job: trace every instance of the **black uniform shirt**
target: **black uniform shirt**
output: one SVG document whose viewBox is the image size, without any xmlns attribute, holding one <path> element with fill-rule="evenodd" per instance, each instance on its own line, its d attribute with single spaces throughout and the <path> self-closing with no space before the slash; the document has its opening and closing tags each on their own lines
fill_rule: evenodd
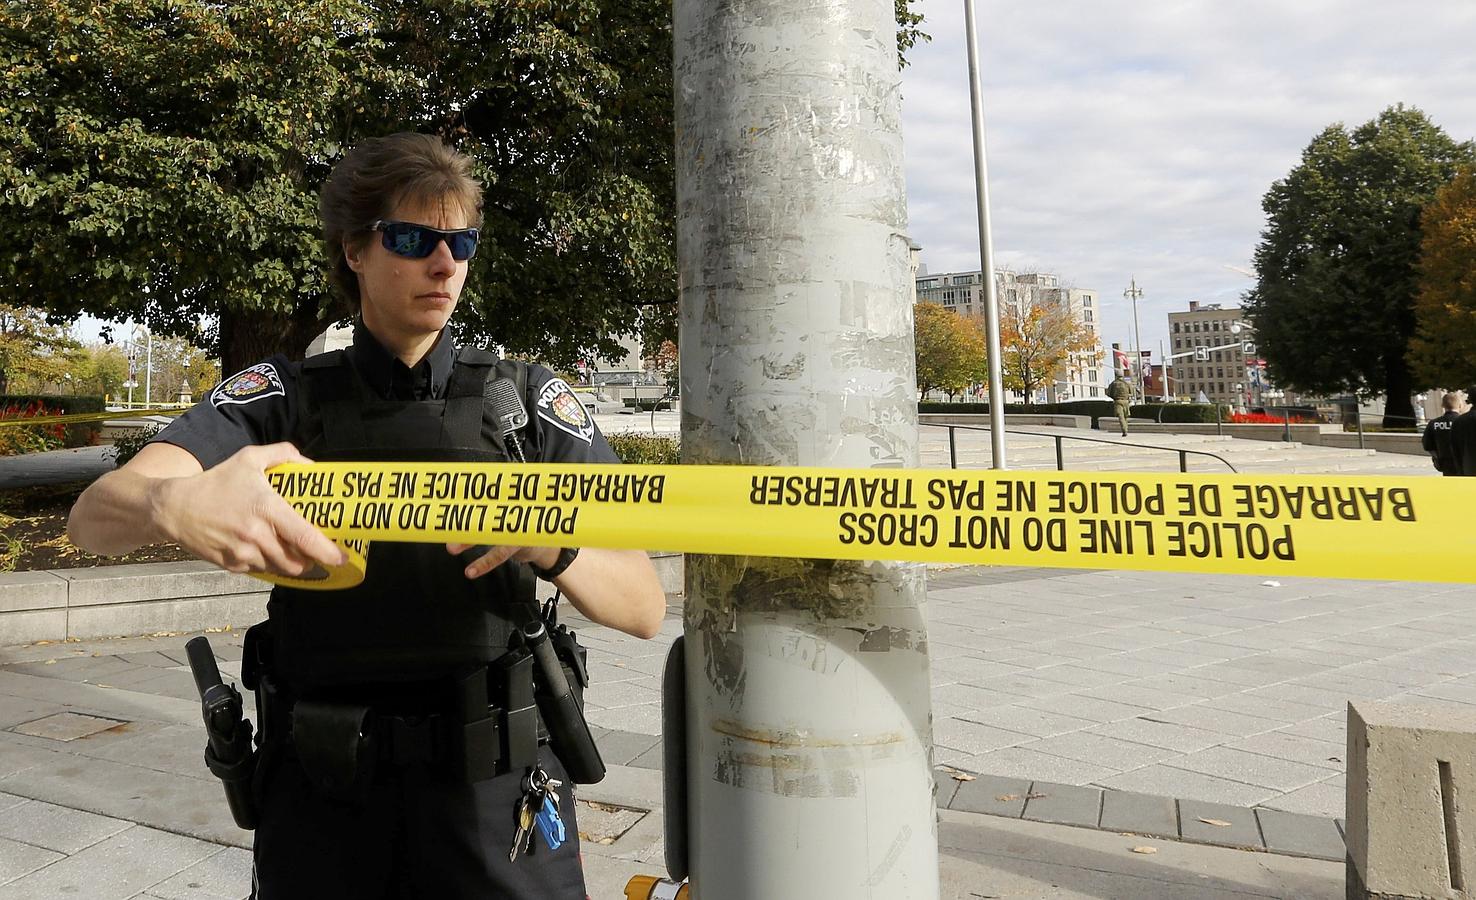
<svg viewBox="0 0 1476 900">
<path fill-rule="evenodd" d="M 185 448 L 208 470 L 244 447 L 292 439 L 300 410 L 301 364 L 278 354 L 222 381 L 208 396 L 152 439 Z M 524 443 L 528 461 L 614 463 L 618 460 L 581 401 L 569 385 L 544 366 L 528 365 L 525 406 L 530 412 Z M 449 330 L 444 330 L 430 352 L 412 369 L 385 349 L 360 322 L 355 324 L 353 345 L 346 350 L 350 361 L 365 384 L 383 399 L 421 400 L 442 398 L 447 388 L 456 354 Z M 484 415 L 483 429 L 492 433 L 497 426 L 490 414 Z"/>
<path fill-rule="evenodd" d="M 1430 453 L 1435 461 L 1436 468 L 1443 473 L 1454 474 L 1458 471 L 1451 442 L 1451 431 L 1455 422 L 1459 415 L 1453 411 L 1447 411 L 1441 416 L 1428 422 L 1422 438 L 1423 449 Z"/>
</svg>

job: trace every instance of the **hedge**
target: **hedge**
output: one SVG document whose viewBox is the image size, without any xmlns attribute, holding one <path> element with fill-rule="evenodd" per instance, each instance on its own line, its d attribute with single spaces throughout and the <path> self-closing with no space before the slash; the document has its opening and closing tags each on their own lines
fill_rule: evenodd
<svg viewBox="0 0 1476 900">
<path fill-rule="evenodd" d="M 14 406 L 22 409 L 34 403 L 41 403 L 51 415 L 97 413 L 105 411 L 104 397 L 88 396 L 21 394 L 0 394 L 0 409 Z M 101 422 L 75 424 L 66 426 L 65 447 L 89 446 L 95 443 L 101 430 Z"/>
<path fill-rule="evenodd" d="M 1212 404 L 1155 403 L 1134 405 L 1129 408 L 1129 416 L 1168 423 L 1214 423 L 1216 419 L 1216 407 Z M 1092 417 L 1092 428 L 1098 427 L 1098 419 L 1102 417 L 1115 417 L 1112 401 L 1088 399 L 1035 405 L 1005 404 L 1006 414 L 1066 414 Z M 989 403 L 975 402 L 952 403 L 937 401 L 923 401 L 918 404 L 918 413 L 973 414 L 988 415 Z"/>
</svg>

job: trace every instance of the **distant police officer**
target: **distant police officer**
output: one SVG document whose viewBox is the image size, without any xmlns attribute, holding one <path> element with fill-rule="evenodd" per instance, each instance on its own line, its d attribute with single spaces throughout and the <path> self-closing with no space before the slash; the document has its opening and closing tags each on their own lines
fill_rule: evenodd
<svg viewBox="0 0 1476 900">
<path fill-rule="evenodd" d="M 1439 417 L 1428 422 L 1422 437 L 1422 446 L 1431 456 L 1434 467 L 1444 475 L 1451 476 L 1459 474 L 1457 463 L 1451 441 L 1451 432 L 1455 422 L 1468 408 L 1458 392 L 1448 392 L 1442 398 L 1442 406 L 1444 413 Z"/>
<path fill-rule="evenodd" d="M 1476 476 L 1476 406 L 1472 406 L 1452 424 L 1450 435 L 1451 452 L 1455 465 L 1455 474 L 1466 476 Z M 1466 388 L 1465 394 L 1468 406 L 1476 397 L 1476 382 Z"/>
<path fill-rule="evenodd" d="M 257 690 L 264 743 L 255 779 L 259 808 L 253 896 L 266 900 L 285 897 L 571 898 L 585 895 L 570 786 L 556 790 L 567 841 L 555 851 L 534 841 L 531 855 L 511 850 L 532 776 L 568 781 L 529 711 L 526 653 L 511 664 L 514 631 L 538 615 L 532 575 L 553 581 L 583 614 L 595 621 L 643 638 L 655 635 L 666 607 L 659 583 L 644 552 L 498 546 L 477 557 L 464 545 L 374 543 L 364 584 L 339 593 L 273 589 L 267 622 L 250 631 L 242 681 Z M 119 470 L 95 482 L 76 503 L 70 527 L 74 542 L 94 552 L 119 555 L 151 542 L 172 540 L 225 569 L 299 575 L 344 561 L 340 550 L 273 492 L 263 471 L 278 464 L 312 459 L 499 462 L 514 456 L 484 395 L 494 380 L 510 381 L 530 415 L 517 439 L 529 462 L 616 462 L 614 455 L 570 387 L 544 368 L 502 361 L 478 350 L 454 347 L 448 328 L 479 236 L 481 193 L 468 160 L 428 135 L 399 134 L 364 142 L 342 158 L 324 187 L 320 205 L 332 278 L 361 309 L 351 347 L 296 363 L 277 355 L 229 378 Z"/>
<path fill-rule="evenodd" d="M 1127 421 L 1130 403 L 1133 391 L 1131 385 L 1120 373 L 1113 382 L 1108 385 L 1106 392 L 1113 403 L 1115 413 L 1118 419 L 1122 436 L 1126 436 L 1128 432 Z"/>
</svg>

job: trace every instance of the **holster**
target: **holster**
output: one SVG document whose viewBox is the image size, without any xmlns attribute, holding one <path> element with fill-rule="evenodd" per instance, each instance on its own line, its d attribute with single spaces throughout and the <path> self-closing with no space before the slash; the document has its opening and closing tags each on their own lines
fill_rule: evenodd
<svg viewBox="0 0 1476 900">
<path fill-rule="evenodd" d="M 363 801 L 373 781 L 376 755 L 374 712 L 367 706 L 304 700 L 298 700 L 291 712 L 292 741 L 300 764 L 314 786 L 330 797 L 347 802 Z"/>
</svg>

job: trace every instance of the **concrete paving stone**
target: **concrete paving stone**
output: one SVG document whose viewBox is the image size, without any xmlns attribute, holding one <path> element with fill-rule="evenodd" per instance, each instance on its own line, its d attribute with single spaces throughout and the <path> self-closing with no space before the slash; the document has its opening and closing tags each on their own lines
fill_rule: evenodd
<svg viewBox="0 0 1476 900">
<path fill-rule="evenodd" d="M 1127 771 L 1180 755 L 1175 751 L 1082 731 L 1072 733 L 1058 735 L 1020 745 L 1022 749 L 1031 750 L 1107 767 L 1119 771 Z"/>
<path fill-rule="evenodd" d="M 112 837 L 53 864 L 0 887 L 0 900 L 27 900 L 71 895 L 96 900 L 124 900 L 219 852 L 219 848 L 206 842 L 141 826 L 133 826 Z"/>
<path fill-rule="evenodd" d="M 127 686 L 128 690 L 160 697 L 167 697 L 199 703 L 199 692 L 191 674 L 187 671 L 181 671 L 170 669 L 160 669 L 155 677 Z"/>
<path fill-rule="evenodd" d="M 1346 712 L 1340 712 L 1293 724 L 1276 730 L 1280 732 L 1346 746 Z"/>
<path fill-rule="evenodd" d="M 1214 658 L 1178 649 L 1177 646 L 1161 646 L 1132 651 L 1128 654 L 1132 659 L 1149 663 L 1161 663 L 1171 667 L 1168 671 L 1160 674 L 1169 674 L 1214 661 Z"/>
<path fill-rule="evenodd" d="M 1444 679 L 1430 673 L 1402 667 L 1400 665 L 1381 662 L 1343 667 L 1335 671 L 1354 677 L 1364 677 L 1407 687 L 1412 687 L 1438 683 Z"/>
<path fill-rule="evenodd" d="M 1258 849 L 1265 846 L 1254 810 L 1223 804 L 1181 799 L 1179 803 L 1180 834 L 1186 840 L 1228 846 Z M 1216 822 L 1228 822 L 1228 825 L 1210 824 L 1206 819 Z"/>
<path fill-rule="evenodd" d="M 1278 794 L 1260 801 L 1259 805 L 1281 811 L 1321 817 L 1342 817 L 1346 808 L 1346 785 L 1344 777 L 1340 776 L 1282 794 Z"/>
<path fill-rule="evenodd" d="M 1184 670 L 1185 674 L 1238 685 L 1243 689 L 1263 686 L 1285 680 L 1276 674 L 1235 667 L 1236 660 L 1232 660 Z"/>
<path fill-rule="evenodd" d="M 585 694 L 590 701 L 603 708 L 614 709 L 658 702 L 661 696 L 659 690 L 648 686 L 631 682 L 606 683 L 592 682 Z"/>
<path fill-rule="evenodd" d="M 628 765 L 631 761 L 661 742 L 659 736 L 623 731 L 609 731 L 597 739 L 597 745 L 602 757 L 607 765 Z"/>
<path fill-rule="evenodd" d="M 933 662 L 931 668 L 936 678 L 941 673 L 952 677 L 957 682 L 976 683 L 980 680 L 991 677 L 1018 673 L 1022 671 L 1022 667 L 1008 663 L 985 659 L 972 655 L 963 655 Z"/>
<path fill-rule="evenodd" d="M 1075 694 L 1064 694 L 1032 699 L 1029 704 L 1034 708 L 1076 718 L 1086 719 L 1099 723 L 1109 722 L 1139 716 L 1148 711 L 1143 707 L 1110 701 L 1097 697 L 1088 697 Z"/>
<path fill-rule="evenodd" d="M 1277 634 L 1277 626 L 1264 626 L 1257 628 L 1228 632 L 1208 638 L 1201 638 L 1189 643 L 1193 645 L 1187 649 L 1192 652 L 1227 660 L 1244 658 L 1262 652 L 1284 646 L 1287 642 L 1285 638 Z"/>
<path fill-rule="evenodd" d="M 1081 664 L 1069 664 L 1046 667 L 1033 670 L 1032 674 L 1037 677 L 1067 685 L 1072 689 L 1110 685 L 1128 680 L 1128 676 L 1117 673 L 1090 668 L 1086 664 L 1090 660 L 1083 660 Z"/>
<path fill-rule="evenodd" d="M 70 712 L 59 712 L 35 720 L 14 725 L 10 730 L 19 734 L 61 742 L 68 742 L 127 724 L 122 720 Z"/>
<path fill-rule="evenodd" d="M 1405 691 L 1408 686 L 1332 671 L 1296 679 L 1287 683 L 1319 689 L 1345 692 L 1350 698 L 1371 699 L 1383 699 Z"/>
<path fill-rule="evenodd" d="M 1107 656 L 1082 661 L 1082 667 L 1117 675 L 1119 682 L 1131 679 L 1182 671 L 1182 666 L 1176 663 L 1172 663 L 1140 659 L 1133 652 L 1129 651 Z"/>
<path fill-rule="evenodd" d="M 1021 701 L 1020 695 L 982 688 L 974 685 L 953 684 L 935 684 L 930 692 L 933 702 L 939 705 L 955 705 L 967 710 L 978 709 L 1014 704 Z"/>
<path fill-rule="evenodd" d="M 1226 735 L 1204 729 L 1157 720 L 1150 714 L 1136 718 L 1095 726 L 1086 731 L 1105 736 L 1169 749 L 1182 753 L 1193 752 L 1223 743 L 1226 739 Z"/>
<path fill-rule="evenodd" d="M 149 889 L 148 896 L 160 900 L 246 900 L 250 893 L 252 877 L 252 853 L 240 848 L 228 847 Z"/>
<path fill-rule="evenodd" d="M 130 653 L 120 654 L 115 657 L 131 664 L 170 668 L 181 665 L 181 663 L 171 657 L 157 651 L 142 651 Z"/>
<path fill-rule="evenodd" d="M 1285 792 L 1315 783 L 1326 777 L 1328 769 L 1226 747 L 1213 747 L 1175 759 L 1170 763 L 1176 767 Z"/>
<path fill-rule="evenodd" d="M 953 777 L 954 769 L 934 768 L 933 772 L 935 787 L 935 804 L 938 809 L 948 808 L 961 782 Z"/>
<path fill-rule="evenodd" d="M 1342 772 L 1346 764 L 1346 746 L 1327 741 L 1317 740 L 1281 732 L 1269 732 L 1254 735 L 1226 744 L 1230 748 Z"/>
<path fill-rule="evenodd" d="M 1158 675 L 1135 679 L 1126 684 L 1151 690 L 1165 690 L 1176 694 L 1192 696 L 1198 699 L 1209 699 L 1243 691 L 1242 686 L 1226 682 L 1197 677 L 1191 674 L 1175 673 Z"/>
<path fill-rule="evenodd" d="M 633 668 L 623 661 L 621 663 L 613 664 L 602 662 L 590 662 L 587 667 L 591 681 L 595 683 L 610 684 L 624 681 L 645 680 L 653 676 Z"/>
<path fill-rule="evenodd" d="M 1097 827 L 1101 812 L 1103 791 L 1096 788 L 1037 781 L 1032 784 L 1022 816 L 1028 820 L 1092 827 Z"/>
<path fill-rule="evenodd" d="M 48 766 L 59 758 L 68 755 L 61 752 L 61 745 L 55 744 L 41 747 L 39 741 L 29 742 L 21 736 L 0 731 L 0 780 L 38 766 Z"/>
<path fill-rule="evenodd" d="M 988 658 L 1018 666 L 1024 669 L 1032 670 L 1048 666 L 1070 663 L 1072 659 L 1037 652 L 1031 645 L 1018 645 L 1007 649 L 989 651 Z"/>
<path fill-rule="evenodd" d="M 1106 788 L 1161 794 L 1181 798 L 1191 798 L 1247 807 L 1276 796 L 1277 792 L 1270 789 L 1246 784 L 1174 767 L 1163 763 L 1157 763 L 1127 772 L 1094 780 L 1094 784 Z"/>
<path fill-rule="evenodd" d="M 661 712 L 658 704 L 652 703 L 615 709 L 590 709 L 586 711 L 586 717 L 591 724 L 601 725 L 611 729 L 659 736 L 662 732 Z"/>
<path fill-rule="evenodd" d="M 5 885 L 64 858 L 64 854 L 29 844 L 0 837 L 0 893 L 5 890 Z"/>
<path fill-rule="evenodd" d="M 1239 693 L 1202 701 L 1199 705 L 1209 709 L 1216 709 L 1275 720 L 1283 726 L 1318 718 L 1327 714 L 1327 710 L 1321 707 L 1287 701 L 1279 701 L 1264 697 Z"/>
<path fill-rule="evenodd" d="M 1140 707 L 1150 710 L 1162 710 L 1197 702 L 1203 698 L 1162 690 L 1153 690 L 1129 683 L 1125 683 L 1101 687 L 1084 689 L 1072 692 L 1072 694 Z"/>
<path fill-rule="evenodd" d="M 1329 691 L 1287 683 L 1280 683 L 1254 689 L 1244 692 L 1252 696 L 1265 697 L 1274 700 L 1283 700 L 1321 707 L 1325 710 L 1344 709 L 1350 697 L 1347 692 Z"/>
<path fill-rule="evenodd" d="M 131 827 L 133 823 L 45 802 L 30 800 L 9 809 L 0 821 L 0 836 L 69 855 Z"/>
<path fill-rule="evenodd" d="M 955 768 L 970 766 L 977 755 L 961 750 L 948 747 L 935 743 L 932 748 L 934 765 Z"/>
<path fill-rule="evenodd" d="M 1003 692 L 1029 698 L 1072 692 L 1072 686 L 1057 681 L 1041 678 L 1033 674 L 1020 675 L 998 676 L 982 680 L 977 685 L 983 689 Z"/>
<path fill-rule="evenodd" d="M 1037 650 L 1054 655 L 1083 661 L 1117 652 L 1117 648 L 1087 642 L 1094 641 L 1097 635 L 1088 633 L 1071 640 L 1054 640 L 1046 643 L 1034 645 Z M 1050 629 L 1055 630 L 1057 626 L 1052 625 Z"/>
<path fill-rule="evenodd" d="M 1255 810 L 1267 849 L 1276 852 L 1339 861 L 1345 859 L 1347 851 L 1343 838 L 1334 820 L 1330 818 L 1304 815 L 1262 808 Z"/>
<path fill-rule="evenodd" d="M 1408 693 L 1438 701 L 1445 701 L 1467 705 L 1476 704 L 1476 685 L 1470 685 L 1454 681 L 1421 687 Z"/>
<path fill-rule="evenodd" d="M 1175 723 L 1236 736 L 1257 734 L 1275 729 L 1283 724 L 1276 720 L 1211 708 L 1201 703 L 1156 712 L 1150 717 L 1156 720 Z"/>
<path fill-rule="evenodd" d="M 1021 732 L 1013 731 L 971 721 L 952 718 L 935 719 L 933 725 L 933 739 L 936 744 L 975 755 L 1031 741 L 1033 736 Z"/>
<path fill-rule="evenodd" d="M 10 794 L 0 793 L 0 813 L 8 809 L 23 803 L 31 802 L 26 798 Z"/>
<path fill-rule="evenodd" d="M 22 697 L 14 697 L 0 694 L 0 730 L 7 729 L 22 723 L 44 718 L 47 716 L 66 711 L 64 706 Z"/>
<path fill-rule="evenodd" d="M 976 773 L 1077 785 L 1098 783 L 1119 773 L 1115 770 L 1104 766 L 1072 760 L 1015 746 L 977 755 L 956 765 L 960 768 Z"/>
<path fill-rule="evenodd" d="M 960 718 L 1012 732 L 1017 732 L 1036 737 L 1043 737 L 1079 731 L 1097 724 L 1090 720 L 1061 715 L 1034 708 L 1033 704 L 1023 705 L 1001 706 L 969 712 Z"/>
<path fill-rule="evenodd" d="M 631 760 L 628 765 L 635 768 L 661 770 L 663 766 L 663 744 L 658 740 L 655 744 L 643 753 Z"/>
<path fill-rule="evenodd" d="M 213 779 L 204 763 L 204 751 L 207 738 L 203 725 L 195 726 L 137 723 L 120 730 L 110 741 L 96 741 L 96 736 L 68 745 L 68 751 L 84 756 L 137 766 L 164 773 L 203 779 Z"/>
<path fill-rule="evenodd" d="M 1174 799 L 1129 791 L 1105 790 L 1099 827 L 1105 830 L 1138 834 L 1163 836 L 1173 839 L 1178 837 L 1177 805 Z"/>
<path fill-rule="evenodd" d="M 970 780 L 958 782 L 957 789 L 948 808 L 958 811 L 1018 818 L 1024 810 L 1032 782 L 1028 780 L 987 775 L 979 775 Z"/>
</svg>

